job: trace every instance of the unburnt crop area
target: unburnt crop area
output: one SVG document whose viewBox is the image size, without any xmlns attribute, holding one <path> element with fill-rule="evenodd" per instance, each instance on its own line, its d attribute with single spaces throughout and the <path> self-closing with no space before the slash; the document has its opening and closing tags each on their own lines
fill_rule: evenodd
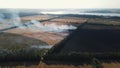
<svg viewBox="0 0 120 68">
<path fill-rule="evenodd" d="M 0 61 L 31 61 L 29 60 L 34 61 L 36 60 L 39 61 L 41 56 L 42 56 L 45 50 L 45 49 L 34 48 L 33 46 L 41 46 L 48 45 L 44 42 L 36 39 L 31 38 L 16 34 L 8 33 L 3 33 L 5 32 L 1 33 L 0 34 Z"/>
</svg>

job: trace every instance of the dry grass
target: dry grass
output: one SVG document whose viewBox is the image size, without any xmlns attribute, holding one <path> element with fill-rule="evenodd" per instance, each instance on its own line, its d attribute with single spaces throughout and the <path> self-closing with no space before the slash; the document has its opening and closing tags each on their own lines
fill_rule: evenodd
<svg viewBox="0 0 120 68">
<path fill-rule="evenodd" d="M 94 18 L 92 19 L 88 19 L 88 23 L 92 23 L 101 24 L 114 25 L 120 25 L 120 20 L 118 19 L 104 19 L 98 18 Z"/>
<path fill-rule="evenodd" d="M 20 47 L 24 48 L 27 47 L 31 45 L 46 45 L 46 43 L 42 41 L 32 38 L 24 36 L 18 34 L 6 33 L 1 33 L 0 36 L 0 48 L 9 48 L 18 47 L 22 48 Z"/>
<path fill-rule="evenodd" d="M 68 24 L 77 24 L 84 23 L 86 20 L 82 18 L 74 17 L 61 17 L 63 18 L 59 18 L 51 20 L 51 21 L 55 22 L 53 21 L 57 22 L 60 22 Z"/>
<path fill-rule="evenodd" d="M 31 28 L 27 29 L 20 29 L 19 28 L 15 29 L 7 30 L 6 32 L 10 33 L 19 34 L 27 37 L 32 38 L 39 40 L 41 40 L 49 44 L 50 45 L 54 45 L 59 42 L 64 38 L 64 34 L 60 33 L 62 34 L 51 33 L 47 32 L 37 29 L 29 29 Z M 62 35 L 63 35 L 63 36 L 62 37 Z"/>
<path fill-rule="evenodd" d="M 21 17 L 21 20 L 24 21 L 36 20 L 40 21 L 43 20 L 47 20 L 54 17 L 54 16 L 42 15 L 35 15 L 33 16 L 29 16 Z"/>
<path fill-rule="evenodd" d="M 55 64 L 49 64 L 51 65 L 43 63 L 39 63 L 38 65 L 29 65 L 31 66 L 27 65 L 29 66 L 23 65 L 19 65 L 13 66 L 11 65 L 12 68 L 91 68 L 91 65 L 83 64 L 85 65 L 72 65 L 74 64 L 69 65 Z M 111 63 L 103 63 L 103 67 L 106 68 L 119 68 L 120 67 L 120 63 L 115 62 L 117 63 L 113 62 Z M 5 67 L 6 68 L 7 67 L 11 67 L 8 65 L 9 66 L 5 65 L 7 66 L 0 66 L 0 68 Z"/>
</svg>

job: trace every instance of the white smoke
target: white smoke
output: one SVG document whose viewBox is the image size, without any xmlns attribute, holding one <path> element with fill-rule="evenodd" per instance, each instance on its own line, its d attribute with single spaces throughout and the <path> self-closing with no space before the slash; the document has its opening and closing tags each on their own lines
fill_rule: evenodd
<svg viewBox="0 0 120 68">
<path fill-rule="evenodd" d="M 32 45 L 29 47 L 34 48 L 44 49 L 48 49 L 52 48 L 52 45 L 41 45 L 43 46 L 39 45 Z"/>
<path fill-rule="evenodd" d="M 5 17 L 4 14 L 0 13 L 0 20 L 1 22 L 4 18 Z"/>
<path fill-rule="evenodd" d="M 33 28 L 38 29 L 49 32 L 60 32 L 67 31 L 71 29 L 76 29 L 76 27 L 71 25 L 58 25 L 54 23 L 50 24 L 45 24 L 45 25 L 38 21 L 34 20 L 29 21 L 25 23 L 23 23 L 21 22 L 21 18 L 19 16 L 19 12 L 16 10 L 12 10 L 14 9 L 10 10 L 4 10 L 3 13 L 0 13 L 0 23 L 5 24 L 6 25 L 7 23 L 6 29 L 7 28 L 14 26 L 18 27 L 19 28 Z M 6 15 L 9 17 L 8 18 L 4 18 L 6 17 Z M 8 14 L 6 14 L 5 13 L 6 13 Z"/>
<path fill-rule="evenodd" d="M 52 32 L 61 32 L 66 31 L 70 29 L 76 29 L 76 27 L 71 25 L 58 25 L 54 23 L 50 24 L 46 24 L 44 25 L 41 23 L 37 21 L 33 20 L 30 22 L 32 22 L 34 26 L 45 31 Z"/>
<path fill-rule="evenodd" d="M 0 20 L 1 26 L 4 25 L 10 25 L 6 27 L 7 29 L 7 27 L 18 26 L 21 24 L 21 20 L 19 16 L 19 12 L 15 10 L 11 9 L 13 10 L 8 9 L 4 10 L 0 12 Z"/>
<path fill-rule="evenodd" d="M 50 24 L 45 24 L 45 25 L 41 23 L 40 22 L 35 20 L 30 20 L 32 21 L 25 23 L 27 24 L 21 25 L 20 24 L 19 28 L 35 28 L 45 31 L 50 32 L 63 32 L 64 31 L 76 29 L 76 27 L 71 25 L 58 25 L 54 23 Z M 25 27 L 23 27 L 23 26 L 24 26 Z"/>
<path fill-rule="evenodd" d="M 21 23 L 21 18 L 19 16 L 19 12 L 14 10 L 8 10 L 7 14 L 8 12 L 10 16 L 9 19 L 8 23 L 9 23 L 15 26 L 19 26 Z"/>
</svg>

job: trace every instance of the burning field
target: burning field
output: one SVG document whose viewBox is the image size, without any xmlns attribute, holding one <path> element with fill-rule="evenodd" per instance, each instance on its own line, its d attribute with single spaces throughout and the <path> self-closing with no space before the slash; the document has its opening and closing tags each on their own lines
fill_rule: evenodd
<svg viewBox="0 0 120 68">
<path fill-rule="evenodd" d="M 40 15 L 24 16 L 20 17 L 17 12 L 9 11 L 11 12 L 6 13 L 12 15 L 7 18 L 3 18 L 6 16 L 3 14 L 1 15 L 0 20 L 1 27 L 0 28 L 0 32 L 10 33 L 15 34 L 21 35 L 35 39 L 43 41 L 50 45 L 54 45 L 58 43 L 67 36 L 69 35 L 70 31 L 74 30 L 78 27 L 74 25 L 78 25 L 85 22 L 86 20 L 80 18 L 74 17 L 59 17 L 56 15 L 52 16 L 54 15 Z"/>
<path fill-rule="evenodd" d="M 39 12 L 31 13 L 24 13 L 22 14 L 16 11 L 11 10 L 7 10 L 1 11 L 0 9 L 0 61 L 32 61 L 41 61 L 47 63 L 46 61 L 66 61 L 79 62 L 83 64 L 88 64 L 93 61 L 93 65 L 95 61 L 97 63 L 100 61 L 98 60 L 102 61 L 104 67 L 108 67 L 106 62 L 108 61 L 114 63 L 113 60 L 115 60 L 119 61 L 120 53 L 119 41 L 120 39 L 120 17 L 114 16 L 103 16 L 97 15 L 67 14 L 48 14 Z M 82 68 L 92 67 L 89 65 L 85 65 L 86 66 Z M 47 67 L 55 67 L 54 65 L 50 66 L 46 64 Z"/>
<path fill-rule="evenodd" d="M 74 30 L 78 27 L 76 25 L 84 23 L 87 20 L 82 19 L 74 18 L 74 20 L 71 18 L 65 17 L 67 18 L 63 19 L 62 16 L 56 15 L 45 15 L 41 14 L 33 15 L 24 16 L 26 15 L 21 16 L 20 17 L 19 12 L 17 12 L 10 10 L 11 11 L 6 10 L 6 13 L 2 12 L 0 14 L 0 61 L 23 61 L 21 60 L 26 61 L 31 60 L 36 61 L 34 60 L 38 61 L 42 58 L 39 57 L 42 57 L 46 52 L 49 49 L 56 44 L 57 44 L 61 41 L 67 36 Z M 67 21 L 64 20 L 66 19 Z M 71 21 L 68 21 L 69 20 Z"/>
</svg>

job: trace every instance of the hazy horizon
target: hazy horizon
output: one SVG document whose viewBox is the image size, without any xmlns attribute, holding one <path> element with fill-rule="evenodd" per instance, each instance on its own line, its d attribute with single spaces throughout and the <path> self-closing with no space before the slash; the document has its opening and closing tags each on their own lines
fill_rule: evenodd
<svg viewBox="0 0 120 68">
<path fill-rule="evenodd" d="M 120 7 L 120 3 L 119 5 L 120 1 L 120 0 L 68 0 L 70 1 L 66 0 L 34 0 L 36 1 L 30 0 L 11 0 L 13 1 L 9 0 L 0 0 L 0 8 L 19 8 L 24 9 L 22 8 L 29 9 L 89 9 L 96 8 L 107 9 L 111 9 L 115 8 L 113 9 L 119 9 Z"/>
</svg>

